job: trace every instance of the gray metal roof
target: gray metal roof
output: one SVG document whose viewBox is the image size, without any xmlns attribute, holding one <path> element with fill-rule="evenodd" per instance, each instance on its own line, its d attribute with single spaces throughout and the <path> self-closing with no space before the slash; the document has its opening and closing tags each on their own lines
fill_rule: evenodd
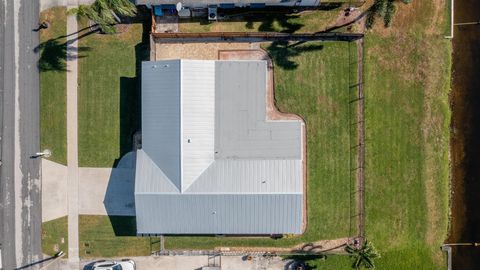
<svg viewBox="0 0 480 270">
<path fill-rule="evenodd" d="M 181 128 L 180 118 L 181 106 L 181 92 L 178 90 L 181 84 L 180 79 L 180 60 L 173 60 L 160 63 L 156 63 L 146 66 L 142 69 L 143 78 L 142 83 L 142 148 L 179 190 L 181 187 L 181 166 L 180 162 L 181 154 L 180 142 Z"/>
<path fill-rule="evenodd" d="M 216 83 L 215 102 L 216 115 L 215 130 L 215 159 L 233 159 L 237 158 L 246 159 L 301 159 L 302 152 L 301 141 L 301 122 L 297 120 L 271 121 L 266 121 L 266 61 L 217 61 L 215 72 Z"/>
<path fill-rule="evenodd" d="M 137 232 L 143 234 L 267 234 L 301 233 L 303 198 L 301 194 L 217 194 L 213 195 L 195 194 L 182 194 L 178 195 L 160 194 L 136 195 Z"/>
<path fill-rule="evenodd" d="M 143 147 L 137 154 L 135 193 L 138 234 L 250 234 L 301 233 L 303 199 L 302 124 L 301 120 L 274 121 L 266 119 L 266 86 L 267 66 L 265 61 L 216 61 L 172 60 L 142 63 L 142 125 Z M 210 212 L 216 212 L 213 218 Z"/>
</svg>

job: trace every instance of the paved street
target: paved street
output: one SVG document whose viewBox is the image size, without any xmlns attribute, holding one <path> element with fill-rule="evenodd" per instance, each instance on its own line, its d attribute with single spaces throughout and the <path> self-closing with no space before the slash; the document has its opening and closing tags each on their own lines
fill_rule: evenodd
<svg viewBox="0 0 480 270">
<path fill-rule="evenodd" d="M 0 219 L 0 239 L 2 247 L 2 260 L 4 269 L 13 269 L 17 268 L 26 269 L 41 258 L 41 214 L 39 168 L 40 160 L 29 158 L 39 150 L 39 79 L 37 67 L 38 56 L 33 50 L 38 44 L 38 33 L 33 31 L 38 25 L 38 19 L 39 5 L 38 1 L 18 0 L 7 0 L 0 3 L 1 39 L 2 56 L 0 56 L 2 97 L 1 102 L 2 111 L 1 116 L 2 125 L 1 156 L 2 164 L 1 168 L 0 195 L 1 208 Z"/>
</svg>

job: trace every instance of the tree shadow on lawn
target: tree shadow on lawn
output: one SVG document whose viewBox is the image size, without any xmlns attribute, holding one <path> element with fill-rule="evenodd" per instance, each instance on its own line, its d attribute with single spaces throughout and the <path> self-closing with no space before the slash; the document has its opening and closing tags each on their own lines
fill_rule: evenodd
<svg viewBox="0 0 480 270">
<path fill-rule="evenodd" d="M 293 255 L 285 256 L 284 255 L 283 260 L 288 262 L 284 265 L 284 270 L 297 269 L 301 266 L 305 267 L 301 269 L 317 269 L 317 267 L 311 264 L 311 262 L 321 260 L 326 260 L 327 256 L 323 254 L 313 255 L 304 255 L 301 254 L 297 255 Z"/>
<path fill-rule="evenodd" d="M 258 31 L 261 32 L 271 32 L 294 33 L 301 29 L 305 25 L 301 23 L 295 22 L 293 21 L 301 17 L 300 11 L 311 10 L 319 10 L 328 11 L 338 9 L 345 3 L 343 2 L 337 2 L 333 3 L 327 3 L 315 8 L 311 7 L 306 8 L 298 7 L 279 7 L 257 8 L 253 9 L 251 8 L 219 9 L 220 22 L 245 22 L 245 28 L 254 30 L 254 22 L 261 22 Z M 179 20 L 179 24 L 184 23 L 198 23 L 201 25 L 208 25 L 216 23 L 204 18 L 199 18 L 194 18 Z M 275 24 L 279 25 L 275 29 Z"/>
<path fill-rule="evenodd" d="M 80 53 L 91 51 L 91 47 L 77 47 L 77 54 L 73 53 L 73 49 L 70 44 L 75 40 L 71 40 L 64 42 L 59 41 L 68 35 L 51 39 L 41 43 L 37 47 L 33 48 L 35 53 L 40 53 L 40 57 L 37 66 L 40 72 L 51 71 L 68 71 L 66 67 L 66 61 L 69 60 L 77 59 L 86 57 L 87 56 Z M 76 40 L 92 34 L 97 31 L 91 31 L 76 38 Z"/>
<path fill-rule="evenodd" d="M 291 44 L 287 41 L 275 41 L 270 44 L 266 49 L 266 50 L 272 59 L 275 65 L 279 66 L 286 70 L 292 70 L 298 68 L 298 63 L 290 59 L 293 57 L 299 56 L 301 53 L 321 50 L 323 49 L 323 45 L 316 44 L 296 43 Z"/>
</svg>

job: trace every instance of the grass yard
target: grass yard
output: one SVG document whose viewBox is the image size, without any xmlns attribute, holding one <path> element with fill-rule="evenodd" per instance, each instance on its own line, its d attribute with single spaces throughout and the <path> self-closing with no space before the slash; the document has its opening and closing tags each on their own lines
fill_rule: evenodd
<svg viewBox="0 0 480 270">
<path fill-rule="evenodd" d="M 135 217 L 103 216 L 79 215 L 79 248 L 81 257 L 114 257 L 137 256 L 146 256 L 150 255 L 150 237 L 136 237 L 136 224 Z"/>
<path fill-rule="evenodd" d="M 65 216 L 60 218 L 46 222 L 42 223 L 42 252 L 48 255 L 52 256 L 61 250 L 65 252 L 68 257 L 68 220 L 67 216 Z"/>
<path fill-rule="evenodd" d="M 40 31 L 40 44 L 39 48 L 40 58 L 38 66 L 40 71 L 40 143 L 41 149 L 48 149 L 52 150 L 52 156 L 48 159 L 66 165 L 67 161 L 66 122 L 66 39 L 66 9 L 63 7 L 56 7 L 45 11 L 40 14 L 40 21 L 46 21 L 50 23 L 50 27 Z"/>
<path fill-rule="evenodd" d="M 351 140 L 355 139 L 355 132 L 350 123 L 353 113 L 349 101 L 355 99 L 355 91 L 348 88 L 355 80 L 356 64 L 350 65 L 349 53 L 350 49 L 354 60 L 356 56 L 354 44 L 342 43 L 308 43 L 294 47 L 287 47 L 283 44 L 263 45 L 273 58 L 275 67 L 276 103 L 281 111 L 300 114 L 305 120 L 307 128 L 308 184 L 308 223 L 306 232 L 300 237 L 288 237 L 278 240 L 267 238 L 256 238 L 168 236 L 165 243 L 167 249 L 209 249 L 222 246 L 288 246 L 325 239 L 332 239 L 354 235 L 355 220 L 349 219 L 354 208 L 350 195 L 353 188 L 353 180 L 350 174 L 350 168 L 355 165 L 350 163 L 350 154 Z"/>
<path fill-rule="evenodd" d="M 355 81 L 356 63 L 349 57 L 355 58 L 355 47 L 347 43 L 310 43 L 288 48 L 283 44 L 266 44 L 265 48 L 271 53 L 275 63 L 275 76 L 277 105 L 282 111 L 298 113 L 304 117 L 307 124 L 308 146 L 308 198 L 310 207 L 308 209 L 308 225 L 305 234 L 300 237 L 290 236 L 280 240 L 275 240 L 268 238 L 198 237 L 166 236 L 166 249 L 208 249 L 221 246 L 293 246 L 297 244 L 319 240 L 345 237 L 355 234 L 355 223 L 349 218 L 354 208 L 350 195 L 352 188 L 350 149 L 355 132 L 349 124 L 353 114 L 349 101 L 355 98 L 355 91 L 348 88 Z M 119 237 L 114 232 L 112 224 L 106 216 L 84 216 L 80 217 L 81 251 L 86 256 L 104 256 L 143 255 L 150 245 L 148 238 L 126 237 Z M 123 243 L 115 241 L 133 241 L 136 248 L 126 251 L 116 247 Z M 114 103 L 105 96 L 103 101 Z M 92 106 L 94 101 L 89 101 L 87 105 Z M 89 244 L 88 249 L 83 243 Z M 89 56 L 81 60 L 88 60 Z M 348 55 L 351 49 L 352 56 Z M 86 254 L 87 249 L 90 253 Z"/>
<path fill-rule="evenodd" d="M 449 144 L 449 127 L 450 113 L 448 101 L 450 86 L 451 43 L 443 37 L 446 23 L 446 14 L 443 1 L 414 1 L 409 5 L 398 4 L 398 11 L 391 29 L 384 29 L 380 26 L 375 27 L 366 37 L 366 59 L 365 82 L 366 106 L 366 234 L 382 254 L 382 258 L 377 261 L 378 269 L 439 269 L 446 268 L 446 263 L 440 247 L 447 235 L 448 220 Z"/>
<path fill-rule="evenodd" d="M 324 31 L 328 27 L 334 24 L 342 9 L 342 5 L 336 5 L 329 10 L 320 10 L 306 11 L 299 13 L 284 14 L 280 13 L 266 13 L 257 14 L 251 12 L 247 14 L 234 16 L 225 20 L 214 22 L 209 22 L 206 18 L 184 19 L 179 19 L 179 31 L 184 32 L 269 32 L 273 31 L 278 32 L 295 33 Z"/>
<path fill-rule="evenodd" d="M 142 20 L 124 27 L 121 33 L 114 35 L 91 34 L 81 38 L 78 45 L 82 50 L 79 62 L 78 114 L 79 132 L 78 136 L 79 150 L 79 167 L 111 167 L 125 154 L 132 150 L 132 136 L 140 127 L 140 61 L 148 59 L 148 43 L 141 43 L 144 36 Z M 86 26 L 86 22 L 80 22 L 79 30 Z"/>
</svg>

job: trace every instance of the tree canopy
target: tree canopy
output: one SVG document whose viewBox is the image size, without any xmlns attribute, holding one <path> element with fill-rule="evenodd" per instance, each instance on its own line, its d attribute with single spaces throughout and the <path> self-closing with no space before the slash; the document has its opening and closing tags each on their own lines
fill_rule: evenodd
<svg viewBox="0 0 480 270">
<path fill-rule="evenodd" d="M 96 0 L 93 4 L 89 5 L 81 5 L 77 8 L 71 9 L 68 14 L 75 14 L 79 17 L 83 17 L 88 19 L 92 21 L 97 24 L 102 32 L 110 34 L 116 32 L 114 25 L 120 21 L 118 15 L 123 16 L 132 17 L 136 15 L 137 10 L 134 4 L 127 0 Z"/>
</svg>

